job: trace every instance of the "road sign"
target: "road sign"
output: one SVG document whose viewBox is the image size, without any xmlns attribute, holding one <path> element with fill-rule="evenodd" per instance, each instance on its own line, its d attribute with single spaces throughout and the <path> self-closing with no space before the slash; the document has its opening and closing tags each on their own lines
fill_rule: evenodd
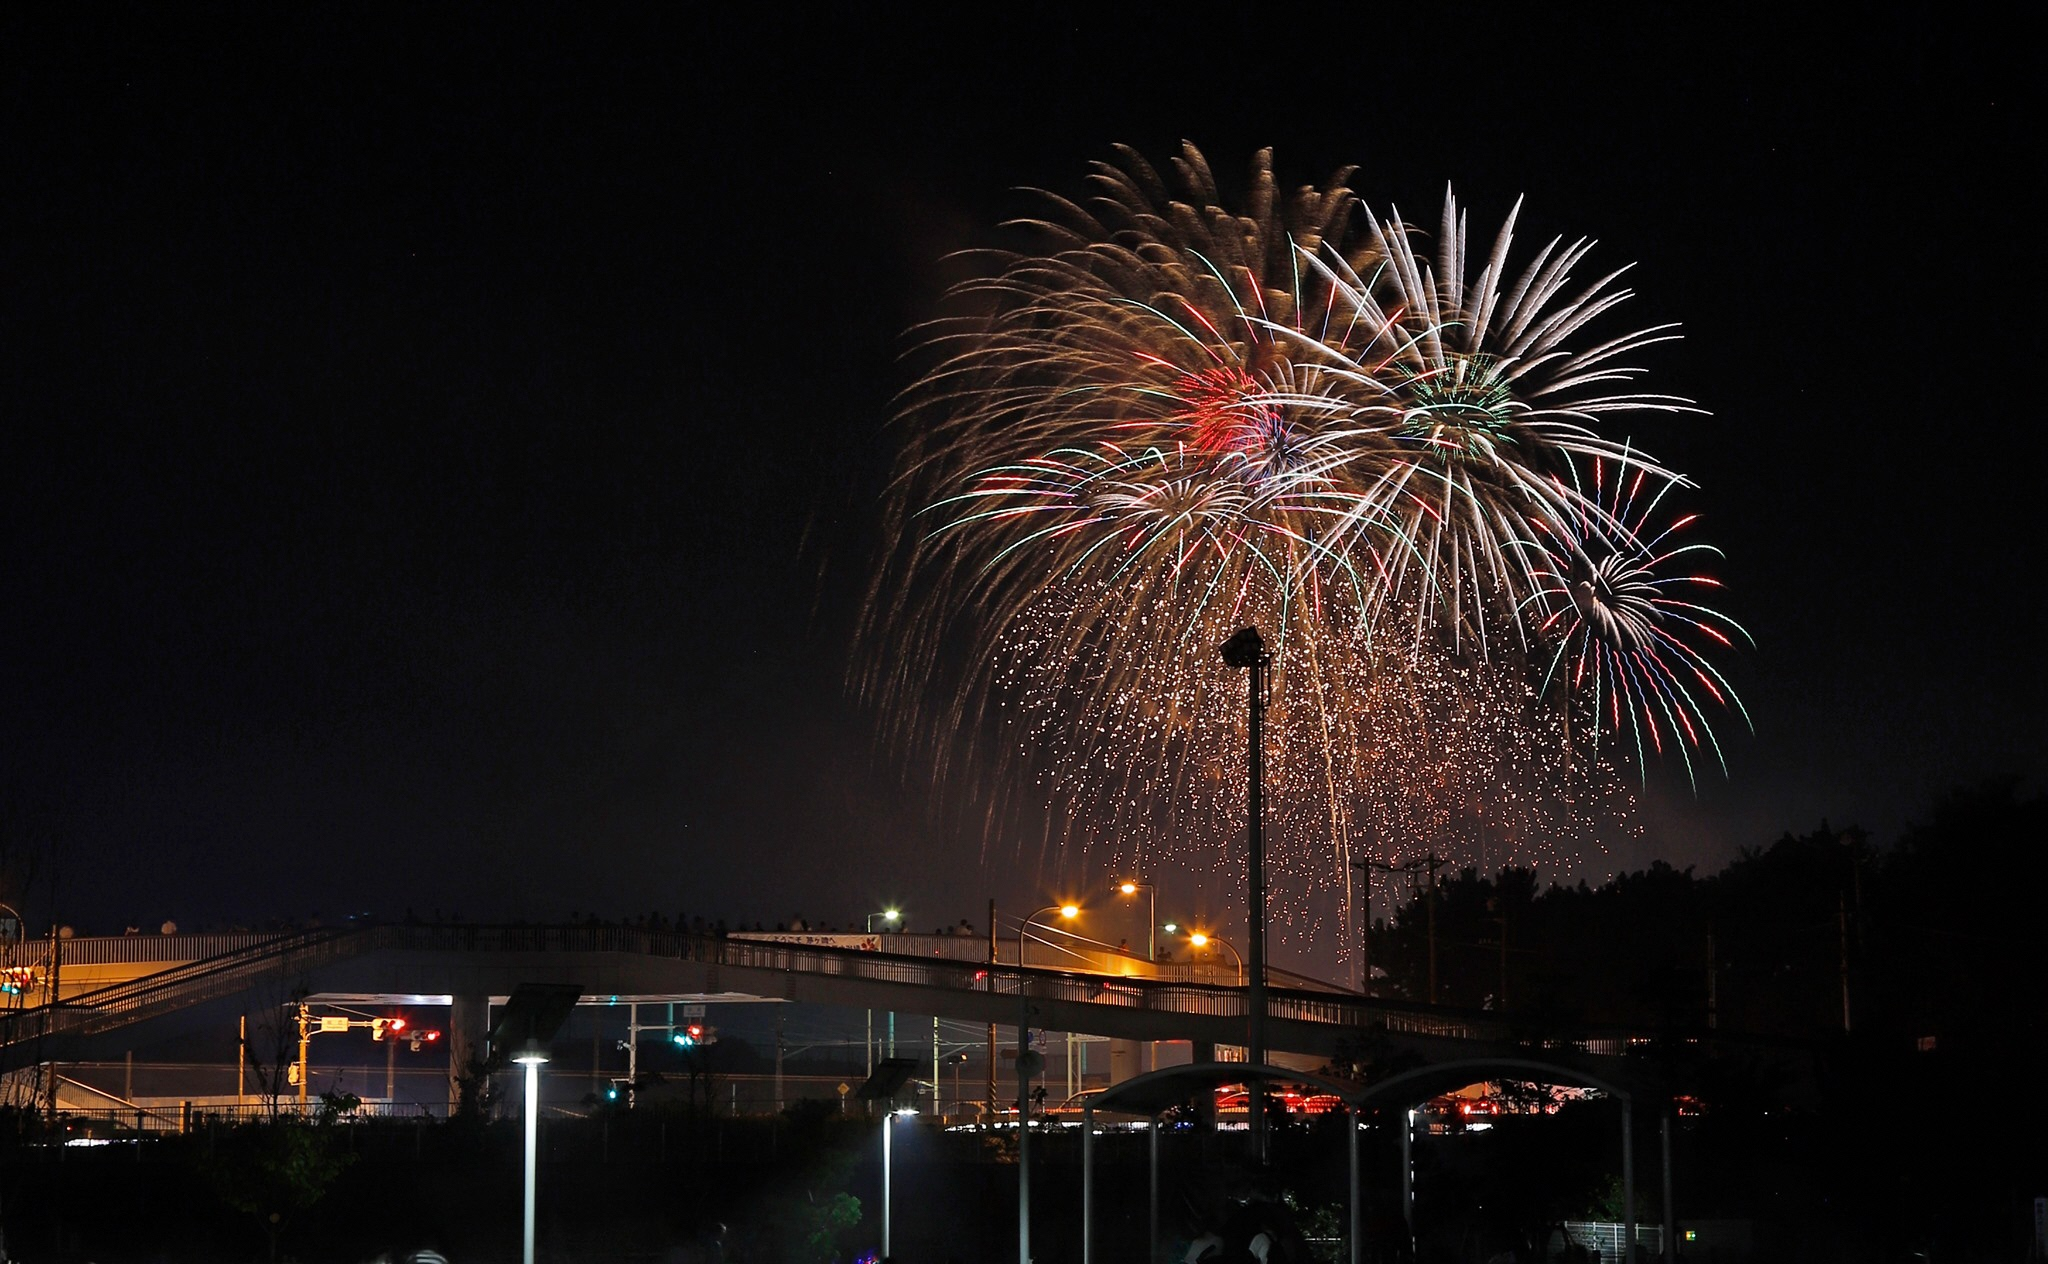
<svg viewBox="0 0 2048 1264">
<path fill-rule="evenodd" d="M 345 1016 L 321 1016 L 319 1029 L 321 1033 L 340 1032 L 347 1032 L 350 1028 L 350 1020 Z"/>
<path fill-rule="evenodd" d="M 682 1014 L 685 1019 L 700 1019 L 705 1017 L 706 1006 L 701 1003 L 687 1003 L 682 1006 Z"/>
</svg>

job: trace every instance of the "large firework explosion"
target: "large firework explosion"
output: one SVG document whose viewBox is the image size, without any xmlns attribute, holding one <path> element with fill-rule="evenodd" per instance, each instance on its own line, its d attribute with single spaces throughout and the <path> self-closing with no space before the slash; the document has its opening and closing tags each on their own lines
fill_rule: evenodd
<svg viewBox="0 0 2048 1264">
<path fill-rule="evenodd" d="M 1173 186 L 1133 152 L 1093 170 L 1094 196 L 1018 224 L 1038 250 L 978 256 L 948 315 L 920 331 L 927 367 L 898 419 L 904 454 L 889 500 L 896 543 L 873 589 L 868 682 L 903 738 L 924 735 L 942 770 L 958 761 L 1041 798 L 1066 824 L 1058 841 L 1135 865 L 1169 852 L 1175 867 L 1228 869 L 1243 805 L 1243 681 L 1216 661 L 1215 648 L 1236 626 L 1259 625 L 1276 649 L 1272 761 L 1276 869 L 1307 887 L 1348 886 L 1354 858 L 1446 853 L 1473 860 L 1535 862 L 1628 827 L 1610 743 L 1574 739 L 1574 710 L 1608 717 L 1575 726 L 1585 737 L 1651 725 L 1651 748 L 1710 740 L 1692 688 L 1672 674 L 1712 672 L 1681 638 L 1726 621 L 1640 596 L 1626 576 L 1662 563 L 1633 509 L 1605 485 L 1666 488 L 1683 480 L 1594 427 L 1614 415 L 1688 410 L 1685 401 L 1631 391 L 1630 353 L 1674 334 L 1662 327 L 1576 345 L 1589 324 L 1627 297 L 1614 274 L 1574 283 L 1591 243 L 1551 244 L 1511 274 L 1512 216 L 1472 275 L 1464 220 L 1448 197 L 1433 266 L 1400 216 L 1366 213 L 1339 175 L 1285 197 L 1261 153 L 1242 213 L 1226 211 L 1206 162 L 1191 146 L 1172 164 Z M 1574 569 L 1622 576 L 1589 598 Z M 1006 798 L 991 797 L 991 834 L 1001 834 Z"/>
</svg>

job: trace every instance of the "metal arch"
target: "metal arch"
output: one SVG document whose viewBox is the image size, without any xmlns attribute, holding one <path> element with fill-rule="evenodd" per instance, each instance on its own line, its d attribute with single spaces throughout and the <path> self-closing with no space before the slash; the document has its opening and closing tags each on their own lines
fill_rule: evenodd
<svg viewBox="0 0 2048 1264">
<path fill-rule="evenodd" d="M 1359 1143 L 1360 1109 L 1356 1102 L 1358 1086 L 1312 1073 L 1289 1070 L 1275 1066 L 1240 1063 L 1205 1063 L 1163 1069 L 1137 1076 L 1094 1096 L 1083 1105 L 1082 1264 L 1093 1264 L 1093 1144 L 1096 1111 L 1143 1115 L 1148 1123 L 1148 1233 L 1151 1258 L 1158 1255 L 1159 1151 L 1159 1116 L 1164 1110 L 1186 1099 L 1191 1093 L 1230 1083 L 1287 1083 L 1322 1088 L 1345 1101 L 1349 1130 L 1347 1152 L 1349 1171 L 1349 1264 L 1361 1264 L 1362 1252 Z"/>
<path fill-rule="evenodd" d="M 1621 1137 L 1623 1190 L 1623 1243 L 1631 1250 L 1636 1240 L 1633 1122 L 1634 1092 L 1606 1078 L 1567 1065 L 1524 1058 L 1494 1056 L 1469 1058 L 1417 1068 L 1397 1075 L 1361 1091 L 1355 1091 L 1349 1102 L 1354 1110 L 1393 1102 L 1405 1109 L 1438 1091 L 1493 1078 L 1523 1078 L 1538 1082 L 1563 1083 L 1599 1090 L 1620 1100 L 1622 1111 Z M 1671 1188 L 1668 1146 L 1664 1153 L 1663 1188 Z M 1670 1220 L 1667 1195 L 1665 1220 Z"/>
</svg>

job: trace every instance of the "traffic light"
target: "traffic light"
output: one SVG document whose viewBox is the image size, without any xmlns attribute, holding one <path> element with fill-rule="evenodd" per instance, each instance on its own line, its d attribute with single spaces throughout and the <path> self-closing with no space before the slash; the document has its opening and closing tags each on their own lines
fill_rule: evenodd
<svg viewBox="0 0 2048 1264">
<path fill-rule="evenodd" d="M 672 1033 L 672 1040 L 678 1047 L 689 1048 L 702 1044 L 705 1029 L 702 1024 L 692 1023 Z"/>
<path fill-rule="evenodd" d="M 388 1020 L 383 1018 L 373 1018 L 370 1024 L 373 1040 L 380 1042 L 385 1040 L 387 1036 Z"/>
</svg>

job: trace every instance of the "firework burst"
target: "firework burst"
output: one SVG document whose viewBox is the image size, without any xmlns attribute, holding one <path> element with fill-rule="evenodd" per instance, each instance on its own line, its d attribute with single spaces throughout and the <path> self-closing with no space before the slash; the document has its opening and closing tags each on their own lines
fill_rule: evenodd
<svg viewBox="0 0 2048 1264">
<path fill-rule="evenodd" d="M 978 257 L 978 274 L 953 292 L 953 313 L 919 331 L 927 368 L 898 417 L 904 455 L 889 499 L 894 541 L 869 603 L 867 688 L 906 741 L 923 737 L 940 761 L 991 754 L 1002 784 L 1044 796 L 1067 822 L 1059 842 L 1106 847 L 1124 862 L 1194 839 L 1212 846 L 1242 809 L 1242 681 L 1215 661 L 1214 646 L 1246 622 L 1264 628 L 1277 652 L 1274 752 L 1279 870 L 1311 883 L 1344 884 L 1361 848 L 1385 857 L 1423 847 L 1527 861 L 1616 823 L 1629 805 L 1600 749 L 1574 756 L 1569 709 L 1548 705 L 1528 652 L 1554 646 L 1576 679 L 1625 680 L 1629 715 L 1661 705 L 1652 737 L 1699 710 L 1665 666 L 1706 667 L 1662 641 L 1649 660 L 1608 633 L 1636 615 L 1576 619 L 1560 550 L 1635 549 L 1630 506 L 1583 484 L 1588 467 L 1658 490 L 1683 480 L 1594 428 L 1611 414 L 1688 411 L 1685 400 L 1633 392 L 1626 356 L 1674 334 L 1663 326 L 1573 349 L 1586 326 L 1627 297 L 1612 273 L 1572 288 L 1591 244 L 1549 244 L 1510 279 L 1513 215 L 1473 274 L 1462 217 L 1448 198 L 1435 264 L 1422 263 L 1409 225 L 1361 212 L 1342 171 L 1322 186 L 1281 193 L 1266 153 L 1255 159 L 1243 212 L 1226 210 L 1205 160 L 1187 147 L 1165 178 L 1132 152 L 1093 170 L 1093 197 L 1018 223 L 1043 249 Z"/>
<path fill-rule="evenodd" d="M 1387 394 L 1394 451 L 1372 490 L 1376 521 L 1395 520 L 1398 547 L 1386 550 L 1386 595 L 1412 595 L 1417 626 L 1489 642 L 1489 616 L 1506 623 L 1522 647 L 1523 623 L 1501 618 L 1542 586 L 1518 545 L 1539 535 L 1548 520 L 1587 514 L 1570 472 L 1587 459 L 1627 466 L 1666 484 L 1681 478 L 1592 428 L 1597 419 L 1620 414 L 1699 412 L 1687 399 L 1624 389 L 1642 374 L 1624 357 L 1677 336 L 1674 325 L 1654 326 L 1575 350 L 1570 339 L 1632 294 L 1616 285 L 1625 267 L 1574 289 L 1573 272 L 1584 263 L 1594 243 L 1550 241 L 1509 281 L 1518 205 L 1503 224 L 1476 275 L 1467 247 L 1467 219 L 1447 191 L 1433 266 L 1414 250 L 1421 233 L 1398 216 L 1365 215 L 1372 243 L 1370 272 L 1329 254 L 1312 262 L 1331 282 L 1355 324 L 1384 332 L 1361 357 L 1333 347 L 1329 370 L 1338 377 L 1372 381 Z"/>
<path fill-rule="evenodd" d="M 1733 709 L 1747 722 L 1747 712 L 1728 683 L 1697 643 L 1725 648 L 1750 637 L 1735 621 L 1702 602 L 1721 583 L 1693 567 L 1720 554 L 1709 544 L 1682 541 L 1680 535 L 1697 517 L 1660 518 L 1671 483 L 1649 480 L 1641 470 L 1618 469 L 1599 460 L 1589 463 L 1590 486 L 1568 501 L 1574 511 L 1543 523 L 1542 543 L 1528 550 L 1539 586 L 1530 603 L 1545 610 L 1540 629 L 1551 646 L 1546 679 L 1562 683 L 1583 705 L 1594 750 L 1606 735 L 1632 738 L 1637 763 L 1675 748 L 1691 777 L 1694 750 L 1710 750 L 1725 772 L 1726 765 L 1704 704 Z"/>
</svg>

